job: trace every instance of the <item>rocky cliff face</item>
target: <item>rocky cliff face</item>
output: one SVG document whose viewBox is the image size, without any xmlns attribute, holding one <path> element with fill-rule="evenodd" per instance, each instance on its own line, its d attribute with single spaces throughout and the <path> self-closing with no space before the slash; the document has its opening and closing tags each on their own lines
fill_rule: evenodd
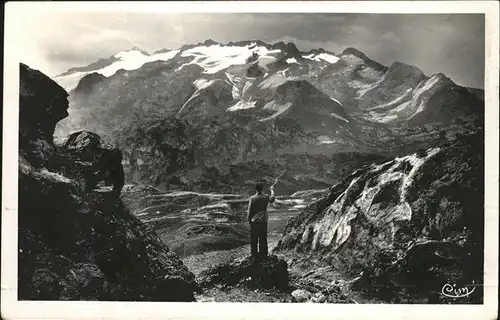
<svg viewBox="0 0 500 320">
<path fill-rule="evenodd" d="M 146 229 L 143 224 L 126 210 L 119 199 L 119 194 L 124 182 L 121 164 L 121 152 L 108 146 L 95 134 L 88 132 L 76 132 L 62 143 L 54 144 L 52 134 L 57 122 L 67 115 L 68 102 L 66 92 L 53 81 L 41 73 L 21 63 L 20 71 L 19 211 L 18 295 L 20 300 L 135 300 L 158 301 L 192 301 L 198 288 L 193 275 L 171 251 Z"/>
<path fill-rule="evenodd" d="M 31 142 L 38 140 L 43 140 L 51 144 L 53 140 L 53 136 L 56 125 L 59 121 L 68 116 L 68 93 L 61 87 L 37 70 L 33 70 L 26 67 L 22 66 L 20 70 L 20 114 L 19 135 L 24 148 Z M 45 90 L 40 90 L 40 88 L 45 88 Z"/>
<path fill-rule="evenodd" d="M 352 287 L 372 297 L 392 302 L 455 303 L 480 303 L 482 299 L 483 236 L 484 228 L 483 190 L 484 174 L 482 138 L 480 134 L 459 137 L 456 141 L 440 147 L 427 149 L 386 162 L 363 167 L 355 171 L 342 182 L 332 187 L 321 198 L 310 205 L 297 217 L 290 221 L 276 250 L 284 252 L 293 251 L 305 256 L 312 255 L 318 256 L 334 268 L 354 277 L 359 277 Z M 441 288 L 447 283 L 476 290 L 465 300 L 458 301 L 441 295 Z"/>
</svg>

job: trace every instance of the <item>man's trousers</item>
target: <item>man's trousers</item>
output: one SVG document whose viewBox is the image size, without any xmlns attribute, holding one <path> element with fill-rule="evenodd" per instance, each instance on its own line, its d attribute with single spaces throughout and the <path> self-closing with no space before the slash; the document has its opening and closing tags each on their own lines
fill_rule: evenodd
<svg viewBox="0 0 500 320">
<path fill-rule="evenodd" d="M 267 222 L 254 222 L 250 224 L 251 248 L 251 253 L 252 257 L 257 258 L 264 258 L 268 255 L 267 234 Z"/>
</svg>

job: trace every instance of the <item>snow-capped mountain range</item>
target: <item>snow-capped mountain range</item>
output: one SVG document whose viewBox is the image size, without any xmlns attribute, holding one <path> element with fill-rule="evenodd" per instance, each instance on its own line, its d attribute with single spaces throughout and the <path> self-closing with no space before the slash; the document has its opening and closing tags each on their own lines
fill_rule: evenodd
<svg viewBox="0 0 500 320">
<path fill-rule="evenodd" d="M 89 129 L 108 137 L 134 157 L 145 166 L 169 167 L 175 172 L 173 163 L 183 163 L 179 170 L 202 163 L 206 167 L 227 168 L 227 163 L 244 162 L 254 159 L 269 159 L 277 154 L 357 152 L 396 153 L 439 144 L 456 133 L 465 133 L 476 130 L 478 121 L 482 119 L 484 100 L 483 91 L 459 86 L 443 74 L 427 76 L 417 67 L 398 62 L 385 66 L 371 59 L 355 48 L 348 48 L 338 54 L 321 49 L 301 51 L 292 43 L 267 44 L 261 41 L 242 41 L 223 44 L 208 40 L 194 45 L 187 45 L 174 50 L 164 49 L 150 54 L 138 48 L 123 51 L 84 67 L 73 68 L 53 79 L 70 92 L 70 116 L 59 123 L 56 134 L 64 135 L 74 130 Z M 155 151 L 159 158 L 169 158 L 170 164 L 147 164 Z"/>
<path fill-rule="evenodd" d="M 196 89 L 191 98 L 198 96 L 200 91 L 205 90 L 219 80 L 230 84 L 233 98 L 239 100 L 226 111 L 255 108 L 257 101 L 250 99 L 255 88 L 268 89 L 275 88 L 288 81 L 305 80 L 322 89 L 334 101 L 340 104 L 342 100 L 347 100 L 346 91 L 356 91 L 354 98 L 357 102 L 353 112 L 358 111 L 358 116 L 366 120 L 381 123 L 389 123 L 414 120 L 424 113 L 428 102 L 434 92 L 438 91 L 444 86 L 455 84 L 442 73 L 427 77 L 418 68 L 397 62 L 388 68 L 377 64 L 355 49 L 349 48 L 339 55 L 321 49 L 308 52 L 301 52 L 292 44 L 279 43 L 272 46 L 259 41 L 234 43 L 225 45 L 208 40 L 204 43 L 173 50 L 163 50 L 150 54 L 136 47 L 126 51 L 119 52 L 109 58 L 82 68 L 75 68 L 55 77 L 56 81 L 68 91 L 74 90 L 82 78 L 89 74 L 96 73 L 108 78 L 116 75 L 118 71 L 130 71 L 137 70 L 149 63 L 167 63 L 173 60 L 177 60 L 175 71 L 181 73 L 185 67 L 194 66 L 201 68 L 200 77 L 191 82 Z M 340 80 L 345 76 L 345 85 L 350 86 L 349 90 L 340 90 L 328 78 L 336 73 Z M 275 116 L 287 109 L 287 105 L 268 104 L 263 108 L 276 111 Z M 246 74 L 242 75 L 239 69 L 248 67 Z M 180 109 L 179 114 L 189 102 L 188 99 Z"/>
<path fill-rule="evenodd" d="M 260 66 L 264 67 L 271 62 L 277 60 L 277 55 L 283 52 L 279 49 L 274 49 L 270 50 L 265 46 L 253 42 L 249 44 L 241 46 L 229 46 L 218 44 L 212 44 L 194 47 L 183 50 L 180 49 L 172 50 L 163 49 L 150 54 L 145 51 L 135 47 L 125 51 L 121 51 L 106 59 L 101 59 L 99 63 L 94 63 L 88 66 L 80 68 L 73 68 L 55 77 L 55 80 L 68 91 L 73 90 L 83 76 L 95 72 L 107 77 L 114 75 L 119 70 L 135 70 L 141 67 L 148 62 L 161 61 L 168 61 L 174 58 L 178 53 L 182 57 L 191 57 L 194 59 L 190 62 L 182 65 L 177 69 L 179 70 L 186 65 L 193 64 L 201 66 L 204 69 L 203 74 L 214 74 L 231 66 L 236 65 L 245 65 L 250 57 L 257 56 L 256 61 Z M 311 53 L 300 57 L 313 61 L 335 63 L 340 59 L 335 54 L 320 52 L 322 53 Z M 300 64 L 295 57 L 286 58 L 286 62 L 290 64 L 294 63 Z"/>
</svg>

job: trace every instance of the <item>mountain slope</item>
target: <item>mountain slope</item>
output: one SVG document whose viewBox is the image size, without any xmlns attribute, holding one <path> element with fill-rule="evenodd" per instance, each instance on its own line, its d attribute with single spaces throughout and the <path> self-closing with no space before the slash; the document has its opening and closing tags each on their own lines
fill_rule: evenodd
<svg viewBox="0 0 500 320">
<path fill-rule="evenodd" d="M 70 93 L 70 116 L 58 124 L 56 134 L 88 129 L 95 131 L 130 154 L 145 153 L 136 148 L 147 150 L 177 148 L 151 139 L 136 139 L 137 132 L 147 132 L 164 120 L 161 131 L 170 132 L 165 123 L 182 123 L 183 134 L 189 141 L 188 145 L 198 148 L 192 168 L 201 165 L 200 170 L 208 170 L 212 166 L 218 170 L 236 162 L 245 165 L 258 159 L 270 164 L 279 153 L 287 156 L 310 153 L 333 154 L 343 152 L 382 153 L 393 156 L 419 148 L 438 146 L 457 134 L 473 133 L 480 127 L 484 104 L 481 91 L 460 87 L 440 73 L 429 77 L 416 67 L 397 62 L 388 67 L 381 65 L 354 48 L 348 48 L 338 55 L 322 49 L 301 52 L 291 43 L 267 44 L 261 41 L 244 41 L 222 44 L 208 39 L 206 42 L 148 55 L 137 49 L 117 54 L 111 63 L 99 69 L 100 64 L 87 68 L 83 77 L 81 71 L 68 72 L 55 79 L 70 86 L 68 80 L 82 78 Z M 173 153 L 160 153 L 156 156 L 166 158 L 165 163 L 174 163 L 177 156 Z M 154 165 L 147 172 L 172 170 Z M 143 173 L 131 172 L 133 178 L 144 177 Z M 158 166 L 162 161 L 153 160 Z M 139 144 L 129 142 L 141 140 Z"/>
<path fill-rule="evenodd" d="M 484 218 L 483 203 L 483 159 L 482 134 L 477 135 L 461 137 L 454 143 L 408 155 L 386 162 L 363 167 L 355 171 L 340 183 L 332 187 L 319 199 L 311 204 L 298 216 L 290 221 L 277 248 L 280 253 L 294 252 L 306 260 L 312 257 L 319 257 L 330 266 L 354 280 L 352 288 L 370 297 L 398 303 L 482 303 L 482 288 L 473 286 L 482 282 Z M 441 295 L 441 288 L 447 283 L 452 283 L 459 287 L 467 286 L 474 293 L 465 300 L 458 300 Z"/>
</svg>

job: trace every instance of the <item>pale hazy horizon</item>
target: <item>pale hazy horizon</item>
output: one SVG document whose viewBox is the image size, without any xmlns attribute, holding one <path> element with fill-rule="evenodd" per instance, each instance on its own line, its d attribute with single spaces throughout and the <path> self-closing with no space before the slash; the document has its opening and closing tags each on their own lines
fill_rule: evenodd
<svg viewBox="0 0 500 320">
<path fill-rule="evenodd" d="M 23 31 L 17 40 L 21 46 L 20 55 L 21 61 L 53 77 L 73 67 L 85 66 L 102 58 L 107 58 L 116 53 L 136 46 L 150 53 L 164 48 L 175 49 L 187 44 L 195 44 L 210 39 L 223 43 L 247 40 L 261 40 L 270 44 L 281 41 L 294 43 L 302 52 L 322 47 L 337 54 L 349 47 L 357 48 L 371 58 L 385 65 L 389 65 L 397 61 L 417 66 L 427 74 L 444 73 L 458 84 L 478 88 L 484 88 L 484 49 L 485 37 L 484 14 L 415 14 L 289 13 L 132 13 L 59 12 L 38 14 L 26 12 L 26 17 L 23 21 Z"/>
</svg>

